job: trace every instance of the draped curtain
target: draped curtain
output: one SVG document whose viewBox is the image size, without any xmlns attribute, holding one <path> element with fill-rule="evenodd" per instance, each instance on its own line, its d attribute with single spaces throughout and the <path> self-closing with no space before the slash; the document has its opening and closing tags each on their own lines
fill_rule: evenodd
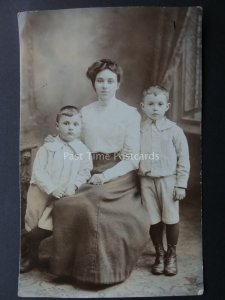
<svg viewBox="0 0 225 300">
<path fill-rule="evenodd" d="M 201 110 L 202 90 L 202 73 L 201 66 L 202 68 L 201 51 L 201 30 L 202 18 L 201 9 L 192 8 L 188 8 L 184 22 L 179 37 L 173 50 L 173 54 L 168 61 L 168 65 L 161 83 L 171 91 L 171 101 L 173 105 L 170 113 L 170 117 L 186 129 L 195 133 L 200 133 Z"/>
<path fill-rule="evenodd" d="M 88 66 L 97 59 L 109 57 L 117 61 L 122 65 L 124 72 L 124 78 L 118 93 L 119 98 L 139 109 L 143 90 L 152 85 L 162 85 L 169 89 L 172 105 L 168 117 L 177 122 L 185 129 L 199 133 L 199 129 L 201 97 L 201 10 L 195 7 L 191 8 L 183 7 L 118 7 L 113 8 L 97 8 L 19 13 L 21 76 L 21 137 L 24 142 L 40 142 L 49 132 L 54 133 L 55 127 L 55 115 L 60 107 L 67 104 L 76 104 L 79 108 L 89 103 L 95 99 L 95 94 L 85 75 Z"/>
</svg>

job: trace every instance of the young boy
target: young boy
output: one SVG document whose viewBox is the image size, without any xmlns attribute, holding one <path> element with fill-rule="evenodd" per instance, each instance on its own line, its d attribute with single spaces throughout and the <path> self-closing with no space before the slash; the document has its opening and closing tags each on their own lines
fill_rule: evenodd
<svg viewBox="0 0 225 300">
<path fill-rule="evenodd" d="M 79 138 L 81 131 L 81 118 L 78 109 L 73 106 L 65 106 L 60 109 L 56 119 L 56 128 L 58 132 L 58 136 L 54 140 L 54 142 L 46 143 L 39 148 L 34 161 L 30 185 L 27 196 L 27 205 L 25 219 L 25 226 L 26 232 L 22 239 L 22 253 L 21 273 L 28 272 L 38 264 L 38 249 L 41 241 L 52 234 L 53 227 L 52 216 L 52 212 L 54 200 L 58 199 L 65 196 L 70 196 L 74 195 L 77 189 L 91 177 L 90 172 L 92 169 L 92 159 L 88 148 L 81 142 Z"/>
<path fill-rule="evenodd" d="M 151 225 L 150 230 L 150 235 L 156 250 L 156 258 L 151 270 L 153 274 L 164 274 L 170 276 L 177 274 L 176 247 L 178 241 L 179 229 L 179 201 L 186 197 L 186 190 L 190 167 L 189 158 L 189 153 L 187 141 L 182 129 L 173 122 L 167 119 L 165 115 L 170 106 L 168 91 L 159 86 L 153 86 L 144 92 L 141 107 L 146 117 L 142 122 L 141 135 L 141 152 L 143 156 L 140 162 L 140 175 L 142 197 L 146 204 L 149 213 Z M 163 245 L 163 229 L 165 223 L 166 229 L 166 238 L 168 246 L 166 254 Z"/>
</svg>

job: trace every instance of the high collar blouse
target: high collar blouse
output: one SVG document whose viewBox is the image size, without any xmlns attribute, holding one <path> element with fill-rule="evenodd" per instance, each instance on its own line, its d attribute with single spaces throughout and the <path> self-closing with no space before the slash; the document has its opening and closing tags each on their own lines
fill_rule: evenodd
<svg viewBox="0 0 225 300">
<path fill-rule="evenodd" d="M 81 109 L 82 121 L 82 139 L 92 153 L 119 153 L 127 159 L 126 163 L 119 163 L 117 167 L 114 167 L 115 173 L 108 172 L 104 172 L 110 180 L 116 176 L 120 176 L 137 167 L 139 162 L 137 158 L 140 151 L 140 116 L 137 109 L 117 99 L 111 99 L 110 103 L 103 105 L 98 101 L 93 102 Z"/>
</svg>

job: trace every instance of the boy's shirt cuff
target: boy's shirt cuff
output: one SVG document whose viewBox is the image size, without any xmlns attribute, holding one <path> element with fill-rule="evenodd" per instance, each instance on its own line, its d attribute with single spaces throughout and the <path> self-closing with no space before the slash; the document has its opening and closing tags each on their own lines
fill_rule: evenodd
<svg viewBox="0 0 225 300">
<path fill-rule="evenodd" d="M 52 194 L 53 191 L 57 189 L 57 187 L 55 185 L 51 184 L 50 184 L 47 186 L 42 187 L 42 190 L 48 194 L 48 195 Z"/>
<path fill-rule="evenodd" d="M 183 180 L 179 179 L 181 180 L 177 180 L 175 187 L 180 188 L 186 189 L 187 187 L 187 180 Z"/>
<path fill-rule="evenodd" d="M 86 182 L 76 181 L 74 183 L 75 190 L 79 188 L 81 185 L 85 183 Z"/>
</svg>

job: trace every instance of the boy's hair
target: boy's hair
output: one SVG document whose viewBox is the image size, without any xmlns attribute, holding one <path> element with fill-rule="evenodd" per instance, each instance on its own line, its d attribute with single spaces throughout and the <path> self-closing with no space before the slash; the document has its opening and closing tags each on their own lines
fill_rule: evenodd
<svg viewBox="0 0 225 300">
<path fill-rule="evenodd" d="M 95 81 L 97 74 L 106 69 L 110 70 L 111 71 L 117 75 L 117 79 L 118 83 L 121 82 L 122 76 L 122 68 L 115 62 L 110 59 L 101 59 L 101 60 L 94 62 L 88 69 L 86 73 L 86 75 L 91 81 L 94 88 L 95 86 Z"/>
<path fill-rule="evenodd" d="M 145 96 L 152 94 L 155 96 L 156 96 L 161 93 L 165 95 L 167 99 L 167 102 L 169 102 L 169 94 L 168 90 L 161 86 L 157 85 L 155 86 L 151 86 L 146 90 L 144 90 L 143 94 L 143 98 L 144 100 Z"/>
<path fill-rule="evenodd" d="M 58 123 L 60 119 L 60 117 L 64 115 L 65 116 L 69 116 L 71 117 L 79 113 L 79 109 L 75 106 L 69 105 L 65 106 L 63 106 L 57 114 L 56 118 L 56 122 Z"/>
</svg>

